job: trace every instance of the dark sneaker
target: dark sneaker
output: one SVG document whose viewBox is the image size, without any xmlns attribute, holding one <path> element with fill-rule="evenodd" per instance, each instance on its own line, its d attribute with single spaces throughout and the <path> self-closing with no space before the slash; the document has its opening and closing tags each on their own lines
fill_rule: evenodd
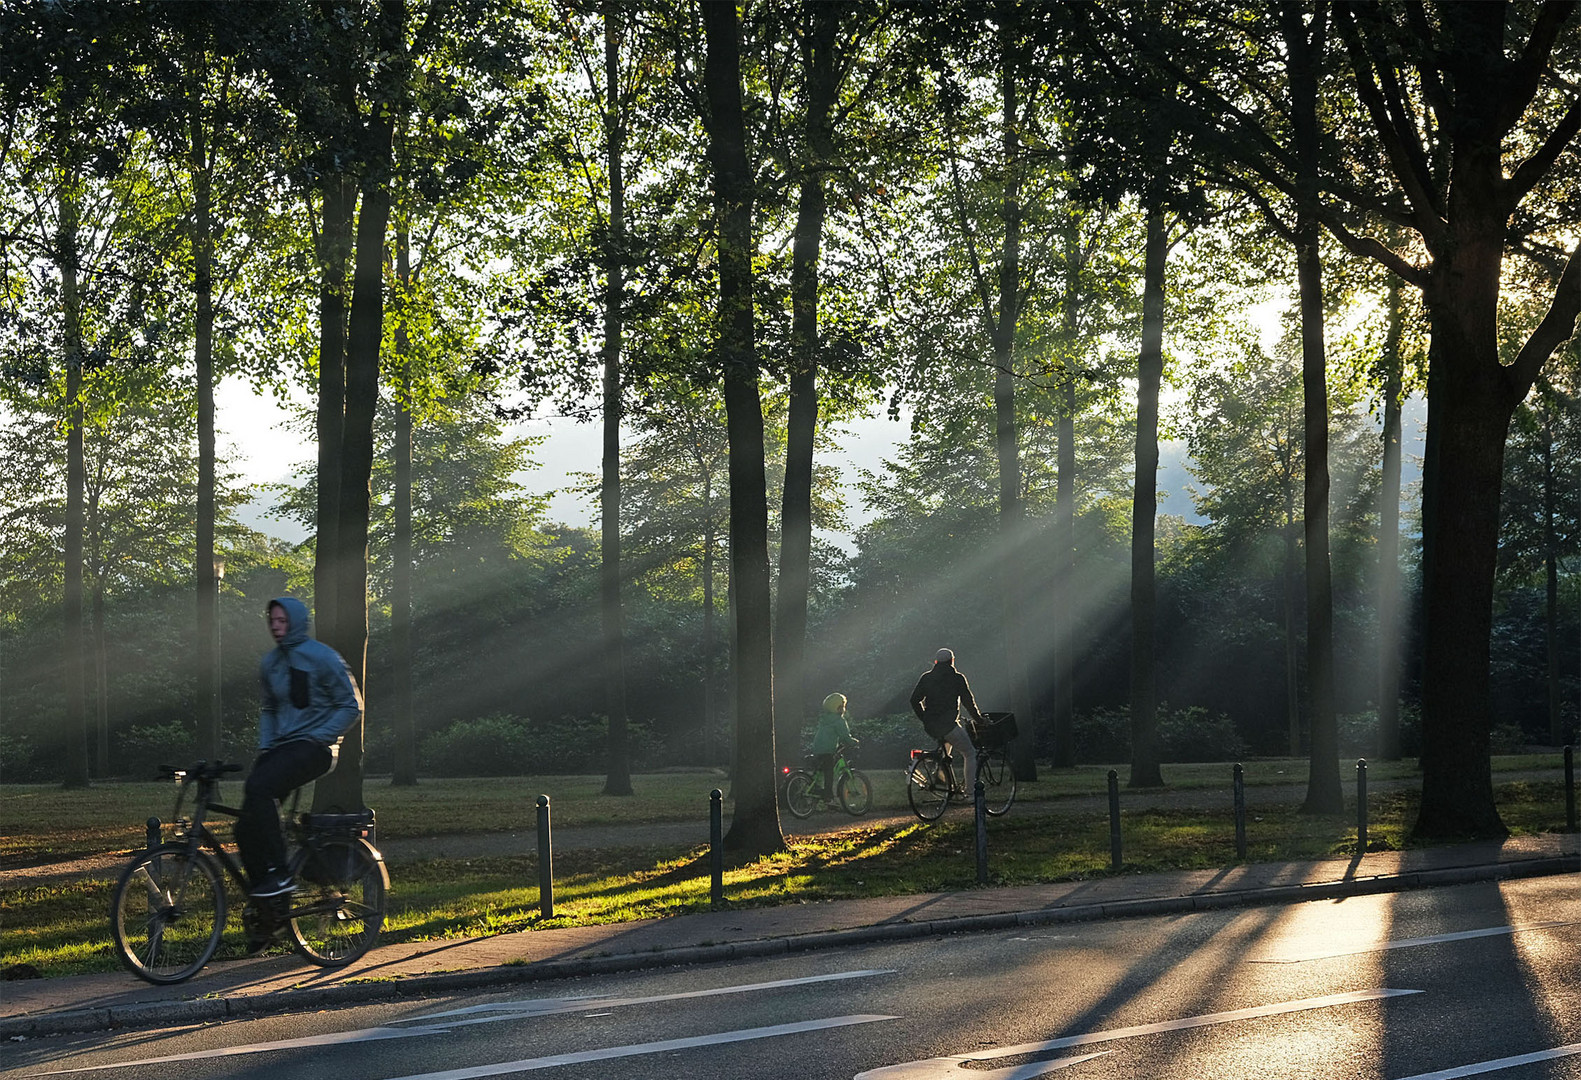
<svg viewBox="0 0 1581 1080">
<path fill-rule="evenodd" d="M 295 891 L 297 887 L 295 882 L 288 875 L 281 873 L 274 873 L 267 876 L 253 888 L 250 895 L 255 898 L 267 898 L 287 895 Z"/>
</svg>

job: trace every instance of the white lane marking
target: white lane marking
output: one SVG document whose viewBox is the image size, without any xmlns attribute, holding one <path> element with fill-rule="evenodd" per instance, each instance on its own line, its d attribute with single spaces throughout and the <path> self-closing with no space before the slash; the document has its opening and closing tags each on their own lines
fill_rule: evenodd
<svg viewBox="0 0 1581 1080">
<path fill-rule="evenodd" d="M 590 1006 L 609 1008 L 744 993 L 893 974 L 895 969 L 864 969 L 823 975 L 728 986 L 709 989 L 642 997 L 622 998 L 599 996 L 553 999 L 532 999 L 489 1003 L 408 1018 L 395 1023 L 429 1021 L 451 1017 L 493 1012 L 530 1013 L 534 1014 L 573 1011 Z"/>
<path fill-rule="evenodd" d="M 1518 926 L 1505 926 L 1458 932 L 1415 938 L 1378 942 L 1330 951 L 1316 952 L 1294 956 L 1272 956 L 1251 958 L 1250 963 L 1263 963 L 1292 964 L 1321 959 L 1416 947 L 1489 937 L 1511 935 L 1524 931 L 1570 925 L 1569 921 L 1545 921 Z"/>
<path fill-rule="evenodd" d="M 1570 1044 L 1549 1050 L 1536 1052 L 1478 1063 L 1407 1077 L 1401 1080 L 1453 1080 L 1457 1078 L 1473 1076 L 1539 1062 L 1557 1059 L 1581 1054 L 1581 1044 Z"/>
<path fill-rule="evenodd" d="M 851 1015 L 824 1019 L 717 1033 L 693 1037 L 518 1060 L 437 1072 L 409 1075 L 395 1080 L 465 1080 L 610 1059 L 717 1046 L 722 1043 L 742 1042 L 894 1019 L 899 1017 L 884 1015 Z"/>
<path fill-rule="evenodd" d="M 1069 1036 L 1042 1042 L 1026 1043 L 957 1055 L 932 1058 L 882 1067 L 857 1074 L 854 1080 L 970 1080 L 978 1075 L 976 1071 L 964 1072 L 963 1065 L 1000 1058 L 1033 1054 L 1109 1041 L 1215 1025 L 1236 1021 L 1416 994 L 1423 991 L 1381 988 L 1335 994 L 1104 1031 Z"/>
<path fill-rule="evenodd" d="M 602 1009 L 781 988 L 894 973 L 892 969 L 866 969 L 819 976 L 729 986 L 675 994 L 623 999 L 597 995 L 491 1003 L 423 1016 L 405 1018 L 391 1023 L 414 1024 L 410 1027 L 384 1026 L 282 1040 L 246 1044 L 144 1059 L 34 1073 L 28 1075 L 45 1076 L 275 1051 L 444 1034 L 460 1027 L 581 1011 L 591 1007 Z M 420 1024 L 416 1022 L 449 1017 L 466 1017 L 439 1024 Z"/>
</svg>

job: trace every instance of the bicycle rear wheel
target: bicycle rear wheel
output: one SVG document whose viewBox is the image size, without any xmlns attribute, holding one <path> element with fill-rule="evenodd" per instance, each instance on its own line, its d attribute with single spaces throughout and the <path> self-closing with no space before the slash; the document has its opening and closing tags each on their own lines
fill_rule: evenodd
<svg viewBox="0 0 1581 1080">
<path fill-rule="evenodd" d="M 1018 788 L 1016 777 L 1006 752 L 1001 749 L 980 751 L 980 763 L 979 776 L 983 780 L 985 789 L 985 810 L 989 816 L 1000 816 L 1006 813 L 1015 800 Z"/>
<path fill-rule="evenodd" d="M 154 984 L 174 984 L 192 977 L 211 959 L 222 938 L 226 915 L 224 883 L 214 860 L 202 851 L 191 851 L 186 844 L 167 843 L 141 854 L 124 869 L 113 892 L 110 915 L 112 936 L 119 959 L 134 975 Z"/>
<path fill-rule="evenodd" d="M 786 805 L 791 814 L 798 819 L 805 819 L 811 816 L 816 808 L 816 802 L 810 794 L 813 778 L 804 771 L 798 770 L 791 774 L 785 785 L 784 794 Z"/>
<path fill-rule="evenodd" d="M 949 785 L 945 778 L 946 763 L 937 751 L 920 754 L 913 758 L 908 777 L 907 794 L 911 807 L 918 817 L 925 821 L 933 821 L 941 816 L 949 803 Z"/>
<path fill-rule="evenodd" d="M 849 774 L 841 777 L 837 784 L 839 802 L 846 812 L 854 816 L 865 814 L 871 806 L 872 798 L 871 784 L 865 774 L 858 770 L 851 770 Z"/>
<path fill-rule="evenodd" d="M 339 967 L 358 959 L 372 946 L 382 928 L 388 879 L 383 865 L 364 841 L 336 838 L 317 841 L 306 848 L 296 872 L 298 890 L 292 898 L 288 922 L 294 946 L 303 957 L 318 966 Z"/>
</svg>

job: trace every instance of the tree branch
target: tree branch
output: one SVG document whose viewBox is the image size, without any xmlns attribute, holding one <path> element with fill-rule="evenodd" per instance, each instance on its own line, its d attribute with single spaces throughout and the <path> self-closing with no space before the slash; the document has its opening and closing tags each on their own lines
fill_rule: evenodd
<svg viewBox="0 0 1581 1080">
<path fill-rule="evenodd" d="M 1575 333 L 1576 319 L 1581 315 L 1581 243 L 1571 253 L 1565 269 L 1556 287 L 1552 304 L 1541 322 L 1528 339 L 1514 362 L 1507 370 L 1518 398 L 1524 397 L 1550 355 Z"/>
</svg>

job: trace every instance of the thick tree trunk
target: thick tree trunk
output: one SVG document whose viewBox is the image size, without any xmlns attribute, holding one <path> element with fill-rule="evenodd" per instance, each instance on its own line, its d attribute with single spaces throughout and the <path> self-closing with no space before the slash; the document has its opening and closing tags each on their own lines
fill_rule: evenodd
<svg viewBox="0 0 1581 1080">
<path fill-rule="evenodd" d="M 102 575 L 94 590 L 92 618 L 95 686 L 95 726 L 94 777 L 101 778 L 110 775 L 108 668 L 106 621 L 106 608 Z"/>
<path fill-rule="evenodd" d="M 718 359 L 723 372 L 729 454 L 731 565 L 731 595 L 736 604 L 737 769 L 733 779 L 735 809 L 724 844 L 737 857 L 750 858 L 786 849 L 779 823 L 775 772 L 770 589 L 765 456 L 752 298 L 752 232 L 753 181 L 747 157 L 740 82 L 739 29 L 734 5 L 705 0 L 700 4 L 706 40 L 705 82 L 710 156 L 714 172 L 720 291 Z"/>
<path fill-rule="evenodd" d="M 1334 696 L 1332 624 L 1332 592 L 1329 531 L 1328 409 L 1321 267 L 1316 219 L 1298 225 L 1297 257 L 1302 325 L 1304 428 L 1304 516 L 1308 714 L 1310 736 L 1309 783 L 1302 811 L 1311 814 L 1334 814 L 1344 811 L 1338 764 L 1338 735 Z"/>
<path fill-rule="evenodd" d="M 1543 515 L 1545 586 L 1545 659 L 1549 741 L 1551 745 L 1559 745 L 1563 740 L 1560 682 L 1560 656 L 1558 622 L 1558 575 L 1557 486 L 1559 481 L 1554 452 L 1554 419 L 1551 403 L 1545 399 L 1542 403 L 1543 465 L 1544 470 Z"/>
<path fill-rule="evenodd" d="M 1020 200 L 1022 168 L 1018 131 L 1019 109 L 1013 5 L 1002 5 L 1000 80 L 1002 108 L 1001 138 L 1007 175 L 1001 205 L 1004 229 L 999 270 L 997 324 L 992 327 L 995 365 L 994 394 L 1002 551 L 999 566 L 1005 670 L 1010 683 L 1010 700 L 1021 732 L 1008 748 L 1016 776 L 1023 780 L 1036 780 L 1035 747 L 1037 726 L 1032 711 L 1025 650 L 1025 607 L 1023 599 L 1028 553 L 1019 453 L 1019 431 L 1016 413 L 1015 341 L 1021 306 L 1020 248 L 1022 215 Z"/>
<path fill-rule="evenodd" d="M 819 410 L 817 379 L 821 346 L 818 329 L 821 242 L 826 210 L 825 171 L 835 155 L 830 120 L 836 92 L 835 45 L 843 5 L 827 2 L 805 5 L 800 9 L 809 22 L 803 37 L 803 67 L 807 98 L 806 134 L 809 160 L 804 161 L 793 241 L 791 277 L 792 329 L 792 368 L 790 373 L 785 477 L 782 498 L 779 581 L 774 631 L 777 741 L 782 753 L 792 757 L 799 749 L 804 718 L 809 714 L 811 701 L 805 670 L 806 633 L 811 573 L 813 461 Z"/>
<path fill-rule="evenodd" d="M 74 188 L 75 177 L 63 177 L 57 243 L 63 305 L 67 471 L 63 545 L 64 567 L 63 593 L 64 653 L 62 659 L 65 705 L 65 730 L 63 734 L 63 786 L 69 789 L 89 786 L 89 724 L 86 692 L 84 602 L 85 466 L 84 435 L 82 322 L 79 290 L 78 203 Z"/>
<path fill-rule="evenodd" d="M 324 181 L 322 220 L 317 252 L 320 273 L 319 294 L 319 373 L 316 427 L 318 450 L 314 577 L 314 620 L 317 637 L 328 639 L 335 634 L 336 565 L 342 434 L 344 430 L 347 278 L 355 217 L 356 187 L 344 175 L 330 175 Z"/>
<path fill-rule="evenodd" d="M 386 238 L 391 200 L 389 182 L 393 126 L 387 115 L 373 123 L 368 177 L 364 179 L 358 222 L 352 301 L 347 334 L 345 408 L 340 459 L 335 589 L 335 627 L 330 643 L 347 662 L 360 687 L 366 692 L 368 547 L 374 424 L 377 402 L 383 319 Z M 315 786 L 314 809 L 361 808 L 364 724 L 360 721 L 344 734 L 338 768 Z"/>
<path fill-rule="evenodd" d="M 413 585 L 413 485 L 412 452 L 413 419 L 411 405 L 409 336 L 404 319 L 395 328 L 394 340 L 403 392 L 397 400 L 393 449 L 394 479 L 394 530 L 391 548 L 391 714 L 394 738 L 394 764 L 392 780 L 393 786 L 415 786 L 418 781 L 416 765 L 416 736 L 411 669 L 415 658 L 412 643 Z M 414 286 L 410 262 L 409 237 L 404 221 L 396 232 L 396 277 L 403 297 L 411 298 Z"/>
<path fill-rule="evenodd" d="M 1401 484 L 1401 429 L 1403 366 L 1400 348 L 1403 326 L 1399 279 L 1391 274 L 1388 289 L 1388 325 L 1383 356 L 1384 382 L 1383 452 L 1379 510 L 1378 560 L 1378 756 L 1383 760 L 1398 760 L 1401 755 L 1399 708 L 1401 649 L 1401 624 L 1399 511 Z"/>
<path fill-rule="evenodd" d="M 200 92 L 194 88 L 188 103 L 190 139 L 188 164 L 194 196 L 192 245 L 194 301 L 194 357 L 196 376 L 199 466 L 196 514 L 196 548 L 194 559 L 196 588 L 195 651 L 200 756 L 212 762 L 220 759 L 223 744 L 218 625 L 218 576 L 215 563 L 216 479 L 213 273 L 214 247 L 211 202 L 211 175 L 206 124 L 202 113 Z M 192 61 L 201 63 L 201 52 Z"/>
<path fill-rule="evenodd" d="M 1158 730 L 1155 660 L 1156 583 L 1155 574 L 1156 480 L 1159 456 L 1158 441 L 1159 398 L 1163 372 L 1163 337 L 1165 313 L 1165 269 L 1168 245 L 1162 200 L 1154 196 L 1146 218 L 1143 307 L 1138 372 L 1138 399 L 1132 529 L 1130 715 L 1132 754 L 1129 787 L 1162 787 Z"/>
<path fill-rule="evenodd" d="M 1299 558 L 1296 520 L 1292 492 L 1286 498 L 1285 520 L 1283 532 L 1284 550 L 1282 572 L 1283 596 L 1283 637 L 1285 672 L 1285 700 L 1289 756 L 1300 757 L 1303 750 L 1298 653 L 1298 564 Z"/>
<path fill-rule="evenodd" d="M 612 0 L 604 0 L 606 100 L 605 131 L 609 173 L 609 215 L 605 257 L 606 284 L 603 383 L 603 446 L 600 500 L 601 524 L 601 610 L 606 711 L 608 716 L 608 760 L 604 794 L 622 796 L 632 795 L 625 676 L 621 576 L 621 531 L 620 427 L 622 416 L 621 364 L 625 245 L 622 107 L 619 100 L 617 6 Z"/>
</svg>

